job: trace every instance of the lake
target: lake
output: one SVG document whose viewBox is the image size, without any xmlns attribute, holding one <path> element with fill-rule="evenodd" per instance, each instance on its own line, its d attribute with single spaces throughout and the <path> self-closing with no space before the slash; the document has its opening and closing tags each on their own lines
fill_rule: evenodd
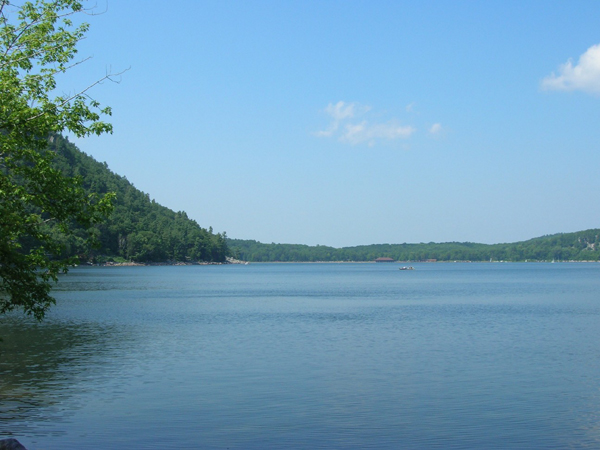
<svg viewBox="0 0 600 450">
<path fill-rule="evenodd" d="M 55 292 L 57 302 L 41 325 L 14 314 L 0 320 L 0 438 L 15 437 L 30 450 L 69 449 L 363 449 L 600 448 L 600 263 L 414 263 L 414 271 L 399 271 L 398 263 L 348 264 L 264 264 L 209 266 L 113 267 L 76 268 L 62 278 Z"/>
</svg>

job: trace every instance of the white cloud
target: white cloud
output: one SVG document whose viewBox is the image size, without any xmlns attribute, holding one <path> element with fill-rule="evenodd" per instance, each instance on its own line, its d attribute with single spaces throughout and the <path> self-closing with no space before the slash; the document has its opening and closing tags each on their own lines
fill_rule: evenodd
<svg viewBox="0 0 600 450">
<path fill-rule="evenodd" d="M 429 130 L 429 133 L 433 135 L 436 135 L 440 133 L 442 129 L 442 127 L 440 123 L 436 123 L 432 125 Z"/>
<path fill-rule="evenodd" d="M 353 103 L 348 104 L 342 101 L 340 101 L 334 105 L 330 103 L 325 110 L 328 114 L 332 116 L 335 120 L 339 121 L 348 118 L 354 117 L 355 113 L 355 109 L 357 108 L 357 104 Z"/>
<path fill-rule="evenodd" d="M 329 137 L 336 133 L 339 127 L 340 123 L 346 120 L 365 113 L 370 109 L 370 107 L 354 103 L 347 103 L 343 101 L 340 101 L 335 104 L 330 103 L 324 110 L 332 119 L 332 120 L 329 126 L 326 130 L 316 132 L 315 135 L 322 137 Z"/>
<path fill-rule="evenodd" d="M 384 123 L 370 122 L 362 117 L 371 110 L 371 107 L 355 103 L 348 103 L 340 101 L 335 104 L 330 103 L 324 110 L 331 117 L 331 121 L 327 129 L 313 133 L 319 137 L 336 137 L 340 141 L 354 145 L 366 143 L 370 146 L 374 146 L 378 141 L 392 141 L 398 139 L 405 139 L 411 136 L 417 130 L 413 127 L 400 124 L 394 119 Z"/>
<path fill-rule="evenodd" d="M 349 143 L 352 145 L 360 144 L 365 142 L 372 146 L 379 140 L 385 140 L 389 141 L 397 139 L 404 139 L 410 137 L 416 130 L 413 126 L 402 126 L 392 121 L 387 123 L 377 124 L 370 124 L 365 121 L 357 124 L 347 124 L 344 131 L 340 137 L 340 141 Z"/>
<path fill-rule="evenodd" d="M 410 111 L 411 113 L 416 105 L 416 103 L 414 102 L 412 102 L 406 106 L 406 111 L 410 113 Z"/>
<path fill-rule="evenodd" d="M 559 73 L 557 76 L 554 72 L 549 76 L 543 79 L 541 83 L 542 89 L 549 90 L 571 91 L 578 90 L 587 92 L 600 94 L 600 43 L 589 48 L 584 54 L 580 56 L 578 63 L 574 66 L 571 59 L 559 67 Z"/>
</svg>

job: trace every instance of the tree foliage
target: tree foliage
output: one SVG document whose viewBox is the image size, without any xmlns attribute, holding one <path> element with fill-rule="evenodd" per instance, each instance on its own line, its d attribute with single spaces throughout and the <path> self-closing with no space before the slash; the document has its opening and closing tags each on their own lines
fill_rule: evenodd
<svg viewBox="0 0 600 450">
<path fill-rule="evenodd" d="M 84 12 L 81 3 L 73 0 L 59 0 L 10 3 L 6 0 L 0 0 L 0 314 L 19 307 L 26 313 L 41 319 L 47 309 L 54 301 L 49 292 L 59 273 L 66 270 L 74 261 L 63 256 L 62 240 L 73 234 L 75 225 L 87 229 L 101 221 L 110 211 L 113 196 L 109 193 L 103 195 L 89 194 L 83 189 L 80 179 L 66 177 L 53 164 L 55 153 L 49 147 L 49 137 L 55 133 L 70 132 L 79 137 L 111 132 L 111 125 L 103 121 L 101 117 L 110 115 L 110 108 L 103 108 L 87 95 L 87 90 L 107 76 L 75 94 L 55 95 L 58 77 L 82 61 L 76 59 L 77 45 L 89 27 L 85 24 L 76 27 L 72 21 L 73 15 Z"/>
</svg>

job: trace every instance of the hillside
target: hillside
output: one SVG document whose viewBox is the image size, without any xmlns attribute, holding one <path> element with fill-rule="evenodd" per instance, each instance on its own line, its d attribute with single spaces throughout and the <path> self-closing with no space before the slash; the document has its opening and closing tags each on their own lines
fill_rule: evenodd
<svg viewBox="0 0 600 450">
<path fill-rule="evenodd" d="M 250 240 L 228 239 L 228 244 L 233 254 L 240 259 L 257 262 L 276 261 L 372 261 L 379 257 L 389 257 L 399 261 L 424 261 L 428 260 L 447 261 L 521 261 L 598 261 L 600 257 L 600 228 L 572 233 L 564 233 L 540 237 L 517 243 L 497 244 L 458 243 L 382 244 L 340 248 L 287 244 L 265 244 Z"/>
<path fill-rule="evenodd" d="M 151 200 L 149 195 L 137 189 L 125 178 L 110 171 L 105 163 L 101 163 L 82 152 L 65 138 L 55 135 L 50 141 L 50 148 L 58 154 L 53 163 L 67 175 L 80 177 L 83 186 L 88 192 L 102 194 L 115 191 L 116 197 L 114 211 L 107 221 L 97 226 L 94 232 L 100 244 L 99 248 L 91 250 L 84 245 L 85 231 L 81 229 L 76 235 L 69 238 L 62 237 L 65 256 L 77 255 L 83 261 L 132 261 L 139 262 L 192 261 L 223 262 L 228 254 L 228 250 L 225 233 L 213 233 L 212 228 L 206 229 L 200 226 L 183 212 L 175 212 Z"/>
</svg>

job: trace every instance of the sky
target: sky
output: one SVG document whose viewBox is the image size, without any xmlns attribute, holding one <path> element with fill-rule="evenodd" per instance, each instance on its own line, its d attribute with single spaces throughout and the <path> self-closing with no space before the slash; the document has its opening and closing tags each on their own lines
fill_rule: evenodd
<svg viewBox="0 0 600 450">
<path fill-rule="evenodd" d="M 122 72 L 119 83 L 105 82 L 89 91 L 92 97 L 113 109 L 114 134 L 71 141 L 160 203 L 232 238 L 338 247 L 380 243 L 459 242 L 499 243 L 520 241 L 548 234 L 600 228 L 597 194 L 600 190 L 600 27 L 600 1 L 492 1 L 289 1 L 97 0 L 96 14 L 85 17 L 91 28 L 79 49 L 79 57 L 93 57 L 60 79 L 62 91 L 75 92 L 108 73 Z"/>
</svg>

